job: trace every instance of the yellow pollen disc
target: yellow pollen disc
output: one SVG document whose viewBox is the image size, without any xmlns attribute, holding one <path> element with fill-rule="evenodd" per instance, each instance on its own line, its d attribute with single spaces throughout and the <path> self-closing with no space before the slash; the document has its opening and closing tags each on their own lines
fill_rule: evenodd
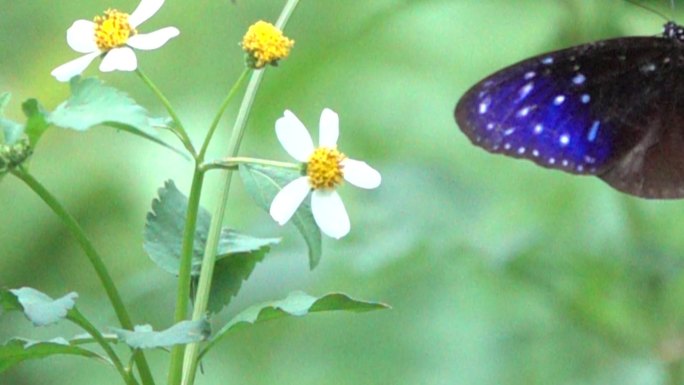
<svg viewBox="0 0 684 385">
<path fill-rule="evenodd" d="M 129 37 L 134 35 L 138 32 L 131 27 L 128 21 L 129 15 L 114 9 L 109 9 L 104 12 L 104 16 L 97 16 L 94 18 L 95 28 L 95 40 L 98 47 L 101 51 L 107 51 L 117 47 L 120 47 L 125 45 Z"/>
<path fill-rule="evenodd" d="M 285 37 L 281 31 L 273 25 L 264 21 L 259 21 L 250 26 L 241 43 L 243 50 L 247 53 L 248 65 L 253 68 L 262 68 L 268 64 L 276 64 L 278 60 L 285 58 L 289 55 L 290 51 L 294 44 L 294 41 Z"/>
<path fill-rule="evenodd" d="M 343 169 L 341 162 L 347 157 L 342 153 L 334 148 L 319 147 L 313 152 L 308 161 L 306 169 L 309 183 L 313 189 L 333 189 L 341 184 L 343 180 Z"/>
</svg>

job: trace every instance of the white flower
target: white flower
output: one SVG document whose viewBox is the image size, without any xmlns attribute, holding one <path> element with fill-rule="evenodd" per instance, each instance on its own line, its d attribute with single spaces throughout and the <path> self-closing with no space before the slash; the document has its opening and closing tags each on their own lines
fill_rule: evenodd
<svg viewBox="0 0 684 385">
<path fill-rule="evenodd" d="M 81 74 L 96 57 L 103 56 L 99 69 L 104 72 L 119 71 L 134 71 L 137 67 L 137 59 L 132 48 L 144 50 L 152 50 L 163 46 L 168 40 L 179 35 L 179 30 L 174 27 L 166 27 L 150 33 L 139 34 L 135 28 L 155 14 L 163 4 L 165 0 L 142 0 L 131 16 L 113 9 L 106 10 L 103 16 L 94 17 L 94 21 L 84 20 L 77 20 L 67 31 L 67 42 L 72 49 L 86 55 L 61 65 L 50 73 L 59 81 L 68 81 L 74 76 Z"/>
<path fill-rule="evenodd" d="M 346 235 L 350 230 L 350 221 L 342 200 L 335 189 L 345 180 L 354 185 L 366 189 L 373 189 L 380 185 L 381 177 L 378 171 L 361 161 L 350 159 L 336 149 L 336 145 L 339 134 L 339 118 L 335 112 L 327 108 L 322 111 L 319 126 L 319 147 L 315 148 L 307 130 L 301 121 L 290 111 L 286 110 L 283 116 L 276 121 L 276 133 L 280 142 L 288 153 L 297 160 L 306 163 L 307 175 L 296 179 L 285 186 L 275 197 L 270 208 L 271 217 L 281 225 L 285 224 L 294 214 L 300 205 L 312 190 L 311 205 L 313 215 L 317 225 L 326 235 L 338 239 Z"/>
</svg>

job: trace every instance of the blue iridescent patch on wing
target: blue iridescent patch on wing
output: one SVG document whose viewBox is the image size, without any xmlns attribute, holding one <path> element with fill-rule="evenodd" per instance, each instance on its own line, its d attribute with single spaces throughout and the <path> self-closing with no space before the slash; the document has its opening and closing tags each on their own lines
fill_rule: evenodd
<svg viewBox="0 0 684 385">
<path fill-rule="evenodd" d="M 468 123 L 463 125 L 462 129 L 474 143 L 492 152 L 502 153 L 513 157 L 529 159 L 544 167 L 561 169 L 572 173 L 593 174 L 602 169 L 613 153 L 612 132 L 607 123 L 592 111 L 592 93 L 586 87 L 590 74 L 583 73 L 580 68 L 567 74 L 562 78 L 553 77 L 551 68 L 544 68 L 553 65 L 553 56 L 537 59 L 538 65 L 532 63 L 493 75 L 463 98 L 458 112 Z"/>
</svg>

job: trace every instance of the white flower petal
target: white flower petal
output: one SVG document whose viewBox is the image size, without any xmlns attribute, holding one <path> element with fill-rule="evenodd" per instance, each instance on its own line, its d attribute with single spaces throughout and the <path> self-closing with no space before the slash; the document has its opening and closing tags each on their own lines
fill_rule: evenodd
<svg viewBox="0 0 684 385">
<path fill-rule="evenodd" d="M 269 210 L 270 214 L 275 221 L 281 225 L 284 225 L 294 214 L 303 201 L 307 196 L 311 188 L 307 177 L 300 177 L 287 184 L 276 196 L 272 202 Z"/>
<path fill-rule="evenodd" d="M 152 16 L 160 9 L 164 2 L 164 0 L 142 0 L 138 6 L 129 17 L 128 21 L 131 27 L 135 28 L 147 20 Z"/>
<path fill-rule="evenodd" d="M 95 58 L 101 54 L 97 51 L 83 56 L 74 60 L 68 62 L 54 69 L 51 73 L 58 81 L 65 82 L 69 81 L 73 77 L 82 73 Z"/>
<path fill-rule="evenodd" d="M 118 48 L 115 48 L 107 52 L 100 65 L 99 68 L 102 72 L 109 72 L 117 70 L 124 71 L 134 71 L 137 67 L 137 59 L 133 50 L 129 47 L 122 47 Z"/>
<path fill-rule="evenodd" d="M 286 110 L 283 117 L 279 118 L 276 122 L 276 134 L 281 144 L 288 153 L 295 159 L 301 162 L 306 162 L 314 150 L 313 142 L 304 124 L 290 111 Z"/>
<path fill-rule="evenodd" d="M 87 20 L 76 20 L 67 31 L 67 43 L 72 49 L 80 53 L 91 53 L 99 50 L 95 41 L 95 23 Z"/>
<path fill-rule="evenodd" d="M 378 187 L 381 182 L 381 177 L 380 173 L 365 162 L 346 158 L 340 163 L 343 167 L 343 175 L 345 180 L 358 187 L 366 189 L 373 189 Z"/>
<path fill-rule="evenodd" d="M 337 142 L 339 135 L 339 118 L 337 113 L 326 107 L 321 114 L 319 126 L 319 146 L 332 148 L 336 147 Z"/>
<path fill-rule="evenodd" d="M 144 50 L 151 50 L 159 48 L 168 42 L 170 39 L 179 35 L 179 30 L 174 27 L 166 27 L 150 33 L 144 34 L 138 34 L 133 36 L 128 39 L 126 44 L 134 48 Z"/>
<path fill-rule="evenodd" d="M 349 233 L 350 229 L 350 221 L 343 203 L 338 193 L 334 190 L 327 191 L 321 190 L 314 190 L 312 194 L 312 213 L 317 224 L 324 234 L 337 239 L 342 237 Z"/>
</svg>

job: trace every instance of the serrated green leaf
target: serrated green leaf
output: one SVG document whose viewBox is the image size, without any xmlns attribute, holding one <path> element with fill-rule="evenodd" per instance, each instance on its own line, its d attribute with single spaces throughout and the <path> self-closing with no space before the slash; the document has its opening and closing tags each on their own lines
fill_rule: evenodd
<svg viewBox="0 0 684 385">
<path fill-rule="evenodd" d="M 68 100 L 61 104 L 51 113 L 47 117 L 48 122 L 64 128 L 73 129 L 79 131 L 84 131 L 99 125 L 109 126 L 145 138 L 172 150 L 187 158 L 186 154 L 158 138 L 155 126 L 160 119 L 151 118 L 146 109 L 139 105 L 125 93 L 112 87 L 106 85 L 101 81 L 95 78 L 87 78 L 73 77 L 70 83 L 72 95 Z"/>
<path fill-rule="evenodd" d="M 70 81 L 71 91 L 71 97 L 61 104 L 48 116 L 48 120 L 55 125 L 80 131 L 84 131 L 98 125 L 112 123 L 130 126 L 132 129 L 141 131 L 150 135 L 155 135 L 148 112 L 125 93 L 112 87 L 106 85 L 97 78 L 81 78 L 77 76 Z"/>
<path fill-rule="evenodd" d="M 1 299 L 4 311 L 17 310 L 22 310 L 27 318 L 36 326 L 45 326 L 59 321 L 67 316 L 67 312 L 75 306 L 75 301 L 78 297 L 78 293 L 72 292 L 58 299 L 54 300 L 46 294 L 32 288 L 26 287 L 18 289 L 4 289 L 0 290 L 0 301 Z M 12 300 L 10 296 L 14 296 L 16 300 Z M 17 302 L 21 306 L 17 309 Z"/>
<path fill-rule="evenodd" d="M 365 312 L 390 308 L 387 304 L 376 302 L 371 302 L 353 299 L 344 293 L 330 293 L 317 298 L 303 292 L 297 291 L 289 294 L 285 299 L 260 304 L 249 307 L 237 315 L 217 332 L 201 353 L 202 356 L 208 351 L 221 339 L 231 332 L 249 326 L 269 320 L 287 317 L 301 317 L 315 312 L 336 311 Z"/>
<path fill-rule="evenodd" d="M 28 136 L 31 147 L 35 147 L 40 138 L 49 126 L 49 124 L 46 119 L 47 113 L 36 99 L 27 99 L 22 105 L 22 109 L 27 118 L 24 130 L 25 134 Z"/>
<path fill-rule="evenodd" d="M 218 313 L 237 295 L 241 287 L 243 281 L 249 278 L 257 263 L 261 262 L 271 247 L 266 246 L 254 252 L 249 253 L 223 254 L 225 257 L 217 261 L 213 272 L 209 300 L 207 306 L 207 310 L 212 313 Z"/>
<path fill-rule="evenodd" d="M 240 175 L 246 190 L 255 201 L 259 207 L 269 212 L 271 203 L 277 194 L 285 185 L 301 176 L 297 171 L 287 169 L 250 164 L 240 164 L 239 169 Z M 307 198 L 301 205 L 290 220 L 295 226 L 304 239 L 308 247 L 309 265 L 312 270 L 319 264 L 322 253 L 322 247 L 321 232 L 314 220 L 310 205 L 310 201 Z"/>
<path fill-rule="evenodd" d="M 280 238 L 257 238 L 223 228 L 217 249 L 217 261 L 215 266 L 209 303 L 209 312 L 217 312 L 231 301 L 240 289 L 242 281 L 247 279 L 257 263 L 261 261 L 272 246 L 280 242 Z M 188 198 L 178 190 L 172 181 L 167 181 L 159 191 L 159 198 L 152 202 L 152 211 L 148 214 L 144 234 L 144 248 L 152 260 L 167 272 L 178 275 L 180 262 L 180 254 L 188 202 Z M 192 273 L 194 277 L 199 275 L 206 241 L 211 221 L 211 215 L 206 209 L 199 207 L 193 250 Z"/>
<path fill-rule="evenodd" d="M 101 355 L 78 346 L 71 345 L 68 341 L 63 338 L 57 338 L 47 341 L 37 341 L 19 338 L 14 338 L 0 346 L 0 374 L 13 366 L 26 360 L 43 358 L 54 355 L 73 355 L 96 359 L 105 362 L 109 363 L 110 361 Z"/>
<path fill-rule="evenodd" d="M 150 325 L 143 325 L 135 326 L 134 331 L 115 328 L 111 328 L 121 341 L 133 348 L 139 349 L 154 348 L 162 348 L 169 347 L 180 344 L 185 344 L 202 341 L 208 338 L 211 332 L 209 322 L 205 319 L 194 321 L 184 321 L 180 322 L 168 329 L 161 331 L 155 332 Z"/>
</svg>

